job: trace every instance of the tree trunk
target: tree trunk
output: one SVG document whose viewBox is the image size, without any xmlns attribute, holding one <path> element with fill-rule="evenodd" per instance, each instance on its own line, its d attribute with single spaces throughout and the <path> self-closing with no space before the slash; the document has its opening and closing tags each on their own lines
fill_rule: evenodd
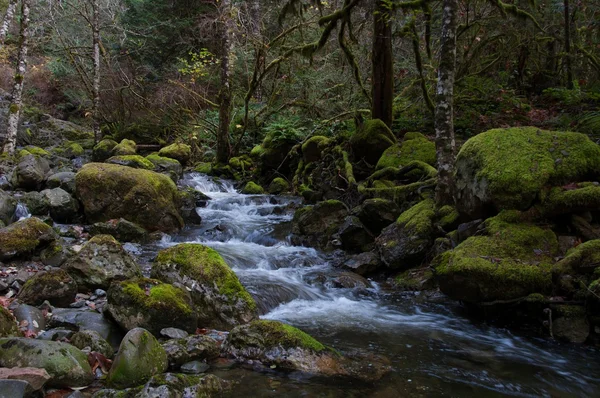
<svg viewBox="0 0 600 398">
<path fill-rule="evenodd" d="M 14 85 L 12 91 L 12 101 L 9 110 L 8 120 L 7 124 L 6 141 L 3 148 L 3 152 L 13 155 L 15 150 L 18 127 L 22 102 L 22 97 L 26 67 L 26 60 L 28 49 L 29 23 L 30 0 L 22 0 L 21 8 L 22 12 L 20 28 L 20 41 Z"/>
<path fill-rule="evenodd" d="M 450 204 L 454 204 L 454 188 L 453 169 L 455 153 L 455 144 L 453 120 L 453 96 L 456 62 L 456 35 L 458 23 L 458 0 L 444 0 L 443 7 L 441 47 L 436 96 L 435 127 L 436 133 L 436 146 L 438 166 L 438 183 L 436 191 L 436 200 L 439 206 Z"/>
<path fill-rule="evenodd" d="M 231 87 L 231 74 L 230 55 L 232 48 L 232 37 L 233 31 L 231 13 L 231 0 L 221 0 L 221 27 L 222 31 L 221 38 L 221 46 L 222 50 L 220 66 L 221 89 L 219 95 L 219 124 L 217 140 L 217 152 L 216 157 L 217 163 L 227 164 L 230 156 L 230 146 L 229 131 L 231 115 L 232 98 Z"/>
<path fill-rule="evenodd" d="M 102 133 L 100 127 L 100 47 L 100 32 L 99 9 L 98 0 L 94 0 L 92 5 L 93 11 L 92 27 L 93 35 L 93 69 L 94 67 L 93 76 L 93 124 L 94 138 L 96 143 L 102 140 Z"/>
<path fill-rule="evenodd" d="M 570 15 L 569 6 L 569 0 L 564 0 L 564 6 L 565 40 L 566 65 L 567 79 L 567 83 L 566 85 L 567 89 L 573 89 L 573 74 L 572 70 L 571 49 Z"/>
<path fill-rule="evenodd" d="M 14 18 L 14 15 L 16 8 L 18 0 L 10 0 L 6 11 L 0 27 L 0 49 L 4 44 L 5 40 L 11 23 Z"/>
<path fill-rule="evenodd" d="M 391 127 L 393 114 L 393 96 L 394 92 L 393 75 L 392 40 L 392 33 L 389 10 L 385 6 L 385 0 L 376 0 L 374 16 L 374 35 L 372 51 L 373 74 L 372 87 L 373 101 L 372 114 L 372 118 L 376 119 L 380 119 L 389 127 Z"/>
</svg>

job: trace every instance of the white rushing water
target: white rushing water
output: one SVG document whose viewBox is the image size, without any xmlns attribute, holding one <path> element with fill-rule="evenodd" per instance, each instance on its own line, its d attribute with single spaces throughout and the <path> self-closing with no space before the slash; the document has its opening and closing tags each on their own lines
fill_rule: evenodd
<svg viewBox="0 0 600 398">
<path fill-rule="evenodd" d="M 600 396 L 600 363 L 598 353 L 588 350 L 559 346 L 553 343 L 514 335 L 507 330 L 477 324 L 455 313 L 456 305 L 444 301 L 431 303 L 385 294 L 376 283 L 354 288 L 344 288 L 334 282 L 345 272 L 329 265 L 327 256 L 312 248 L 294 246 L 289 242 L 290 223 L 294 211 L 300 204 L 299 199 L 264 195 L 239 195 L 231 182 L 214 180 L 201 174 L 189 174 L 183 182 L 213 198 L 205 208 L 197 209 L 203 221 L 201 227 L 188 230 L 161 242 L 162 247 L 184 242 L 203 243 L 219 251 L 257 301 L 263 318 L 283 321 L 308 331 L 339 349 L 359 348 L 386 355 L 393 361 L 394 373 L 385 383 L 397 390 L 409 381 L 428 385 L 430 396 L 446 395 L 440 391 L 449 391 L 448 396 L 480 396 L 482 392 L 501 395 L 528 396 Z"/>
</svg>

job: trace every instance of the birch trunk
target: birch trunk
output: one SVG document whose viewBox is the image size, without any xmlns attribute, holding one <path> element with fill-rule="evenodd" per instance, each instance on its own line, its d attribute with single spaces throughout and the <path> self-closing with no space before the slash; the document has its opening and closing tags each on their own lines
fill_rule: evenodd
<svg viewBox="0 0 600 398">
<path fill-rule="evenodd" d="M 93 11 L 92 27 L 93 35 L 93 66 L 94 70 L 93 75 L 93 108 L 92 112 L 93 116 L 93 127 L 95 142 L 97 143 L 102 140 L 102 133 L 100 127 L 100 47 L 100 40 L 99 9 L 98 0 L 94 0 L 92 5 Z"/>
<path fill-rule="evenodd" d="M 454 188 L 453 169 L 455 154 L 455 144 L 453 120 L 453 96 L 456 62 L 456 36 L 458 20 L 458 0 L 444 0 L 443 5 L 442 33 L 441 42 L 440 62 L 438 70 L 438 78 L 436 94 L 435 126 L 436 136 L 436 146 L 438 166 L 438 183 L 436 191 L 436 201 L 439 206 L 450 204 L 454 204 Z"/>
<path fill-rule="evenodd" d="M 230 58 L 232 47 L 232 37 L 233 31 L 231 13 L 231 0 L 221 0 L 221 14 L 222 18 L 221 25 L 221 36 L 222 50 L 220 66 L 221 89 L 219 95 L 219 124 L 217 140 L 217 150 L 216 159 L 218 163 L 227 164 L 229 160 L 230 152 L 230 148 L 229 131 L 231 115 L 232 98 L 231 89 L 231 71 Z"/>
<path fill-rule="evenodd" d="M 374 34 L 372 52 L 373 75 L 372 88 L 373 99 L 372 118 L 376 119 L 380 119 L 389 127 L 391 127 L 393 114 L 393 91 L 394 93 L 393 72 L 392 33 L 389 11 L 384 3 L 384 0 L 376 0 L 374 16 Z"/>
<path fill-rule="evenodd" d="M 18 0 L 10 0 L 8 7 L 6 11 L 0 27 L 0 48 L 3 46 L 11 23 L 14 18 L 14 15 L 16 8 Z"/>
<path fill-rule="evenodd" d="M 30 0 L 22 0 L 21 6 L 22 12 L 20 28 L 20 41 L 14 85 L 12 91 L 12 101 L 9 109 L 9 113 L 7 125 L 6 141 L 3 148 L 3 152 L 10 154 L 14 154 L 21 108 L 22 104 L 22 97 L 26 67 L 26 60 L 28 49 L 29 23 Z"/>
</svg>

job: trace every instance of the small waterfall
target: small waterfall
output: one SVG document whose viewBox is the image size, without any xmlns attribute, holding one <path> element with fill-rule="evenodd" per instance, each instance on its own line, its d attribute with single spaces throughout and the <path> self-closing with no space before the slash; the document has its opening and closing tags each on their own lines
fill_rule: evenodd
<svg viewBox="0 0 600 398">
<path fill-rule="evenodd" d="M 15 217 L 18 221 L 32 217 L 31 216 L 31 214 L 28 209 L 26 205 L 21 202 L 18 202 L 16 208 L 15 213 Z"/>
</svg>

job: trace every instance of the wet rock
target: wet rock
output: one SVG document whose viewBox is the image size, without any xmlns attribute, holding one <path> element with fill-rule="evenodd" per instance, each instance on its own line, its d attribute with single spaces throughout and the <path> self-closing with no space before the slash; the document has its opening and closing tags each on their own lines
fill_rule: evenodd
<svg viewBox="0 0 600 398">
<path fill-rule="evenodd" d="M 319 247 L 324 249 L 329 245 L 333 235 L 339 230 L 349 212 L 347 208 L 342 202 L 335 200 L 328 200 L 317 204 L 313 206 L 307 206 L 296 211 L 293 220 L 293 232 L 297 235 L 294 239 L 294 244 L 304 244 Z"/>
<path fill-rule="evenodd" d="M 401 213 L 400 207 L 394 202 L 386 199 L 375 198 L 365 200 L 358 208 L 353 210 L 353 213 L 357 215 L 361 222 L 374 234 L 379 234 L 381 230 L 396 221 L 396 220 Z"/>
<path fill-rule="evenodd" d="M 21 334 L 17 326 L 17 321 L 13 315 L 4 307 L 0 306 L 0 337 L 9 337 L 20 336 Z"/>
<path fill-rule="evenodd" d="M 495 210 L 510 209 L 525 210 L 532 206 L 543 188 L 550 186 L 556 186 L 579 181 L 584 181 L 591 176 L 597 177 L 600 169 L 600 148 L 585 135 L 577 133 L 544 131 L 534 127 L 495 129 L 477 135 L 466 142 L 457 156 L 455 167 L 456 171 L 457 201 L 458 210 L 472 218 L 484 217 Z M 571 155 L 566 157 L 561 154 L 562 149 L 568 151 Z"/>
<path fill-rule="evenodd" d="M 52 329 L 44 331 L 36 337 L 41 340 L 58 341 L 68 342 L 69 339 L 74 335 L 74 331 L 67 329 L 56 328 L 58 329 Z"/>
<path fill-rule="evenodd" d="M 195 332 L 198 322 L 198 316 L 192 306 L 192 302 L 189 293 L 183 289 L 151 279 L 139 278 L 113 284 L 108 291 L 108 302 L 106 310 L 121 327 L 126 330 L 143 327 L 158 336 L 161 330 L 167 327 L 176 327 L 189 332 Z"/>
<path fill-rule="evenodd" d="M 91 330 L 97 332 L 102 338 L 106 340 L 115 348 L 119 346 L 123 335 L 120 329 L 112 322 L 98 312 L 87 309 L 56 308 L 52 312 L 52 316 L 48 324 L 49 327 L 66 327 L 75 331 L 84 330 Z"/>
<path fill-rule="evenodd" d="M 39 191 L 42 187 L 47 173 L 51 170 L 48 162 L 45 158 L 26 153 L 21 159 L 13 171 L 12 182 L 13 187 L 27 191 Z"/>
<path fill-rule="evenodd" d="M 16 208 L 17 202 L 12 196 L 0 189 L 0 222 L 2 222 L 6 225 L 10 224 L 13 220 Z"/>
<path fill-rule="evenodd" d="M 337 233 L 341 240 L 343 249 L 350 253 L 358 253 L 370 251 L 373 247 L 374 237 L 366 228 L 359 219 L 358 217 L 352 216 L 347 216 Z"/>
<path fill-rule="evenodd" d="M 123 340 L 107 377 L 107 384 L 111 387 L 121 389 L 140 385 L 148 381 L 153 376 L 165 372 L 168 367 L 167 355 L 162 347 L 150 332 L 141 328 L 135 328 L 127 333 Z"/>
<path fill-rule="evenodd" d="M 114 355 L 114 351 L 111 345 L 96 332 L 91 330 L 83 330 L 76 333 L 70 338 L 70 343 L 74 346 L 82 350 L 88 346 L 92 351 L 98 352 L 110 359 L 112 359 Z"/>
<path fill-rule="evenodd" d="M 150 379 L 135 398 L 153 398 L 158 397 L 165 398 L 188 397 L 212 397 L 223 396 L 223 394 L 230 390 L 233 383 L 219 378 L 213 375 L 207 375 L 197 376 L 181 374 L 167 373 L 163 375 L 157 375 Z"/>
<path fill-rule="evenodd" d="M 241 191 L 241 193 L 251 195 L 258 195 L 265 194 L 265 192 L 263 188 L 259 185 L 254 182 L 250 181 L 244 187 Z"/>
<path fill-rule="evenodd" d="M 77 221 L 79 217 L 78 210 L 79 212 L 79 202 L 75 199 L 67 192 L 61 188 L 56 188 L 52 189 L 48 189 L 41 192 L 48 199 L 50 216 L 56 221 L 60 223 L 71 223 Z"/>
<path fill-rule="evenodd" d="M 382 264 L 378 254 L 372 251 L 368 252 L 361 253 L 357 255 L 349 256 L 342 264 L 343 267 L 347 269 L 360 275 L 367 275 L 376 271 Z"/>
<path fill-rule="evenodd" d="M 273 179 L 269 185 L 268 189 L 268 193 L 276 195 L 282 194 L 289 191 L 290 190 L 290 186 L 288 182 L 284 179 L 280 177 L 276 177 L 278 178 Z"/>
<path fill-rule="evenodd" d="M 51 377 L 45 369 L 41 369 L 28 367 L 23 368 L 0 368 L 0 380 L 21 380 L 28 383 L 32 391 L 37 391 L 41 390 Z M 2 396 L 0 392 L 0 397 Z"/>
<path fill-rule="evenodd" d="M 98 143 L 93 149 L 93 160 L 97 162 L 102 162 L 111 157 L 113 150 L 118 144 L 116 141 L 109 139 L 104 139 Z"/>
<path fill-rule="evenodd" d="M 180 244 L 159 252 L 152 268 L 151 276 L 167 283 L 177 283 L 186 287 L 191 292 L 192 298 L 198 314 L 198 324 L 203 326 L 220 330 L 228 330 L 239 324 L 249 322 L 257 317 L 257 309 L 255 301 L 242 285 L 236 275 L 215 250 L 199 244 Z M 185 327 L 180 327 L 186 331 Z"/>
<path fill-rule="evenodd" d="M 151 154 L 145 158 L 152 163 L 154 167 L 153 168 L 154 171 L 168 176 L 176 183 L 181 177 L 183 173 L 183 168 L 178 160 L 165 157 L 155 154 Z"/>
<path fill-rule="evenodd" d="M 183 227 L 183 221 L 177 209 L 178 196 L 176 187 L 172 180 L 165 176 L 148 170 L 137 169 L 116 165 L 91 163 L 84 166 L 76 176 L 77 195 L 83 204 L 87 220 L 93 223 L 106 221 L 113 219 L 123 218 L 135 223 L 150 231 L 159 230 L 165 232 L 177 230 Z"/>
<path fill-rule="evenodd" d="M 0 398 L 24 398 L 29 397 L 32 391 L 31 387 L 28 382 L 21 380 L 0 380 Z"/>
<path fill-rule="evenodd" d="M 391 269 L 408 268 L 421 262 L 433 242 L 435 211 L 435 204 L 433 200 L 427 199 L 414 206 L 400 215 L 396 222 L 385 228 L 376 240 L 376 245 L 378 249 L 382 260 Z"/>
<path fill-rule="evenodd" d="M 58 188 L 62 189 L 70 194 L 75 194 L 75 178 L 76 174 L 73 172 L 60 172 L 49 176 L 46 181 L 46 187 L 50 189 Z"/>
<path fill-rule="evenodd" d="M 159 152 L 159 156 L 174 159 L 178 161 L 181 165 L 186 166 L 191 157 L 191 148 L 188 144 L 176 143 L 163 148 Z"/>
<path fill-rule="evenodd" d="M 42 311 L 35 307 L 26 304 L 22 304 L 15 308 L 14 313 L 15 318 L 26 332 L 32 333 L 37 335 L 40 331 L 45 330 L 46 326 L 46 321 Z"/>
<path fill-rule="evenodd" d="M 200 207 L 206 203 L 206 195 L 192 188 L 186 187 L 179 191 L 180 212 L 186 224 L 201 225 L 202 219 L 196 210 L 197 207 Z"/>
<path fill-rule="evenodd" d="M 364 159 L 369 165 L 375 165 L 385 150 L 397 142 L 396 138 L 387 126 L 380 119 L 374 119 L 365 122 L 351 137 L 350 142 L 355 160 Z"/>
<path fill-rule="evenodd" d="M 2 338 L 0 342 L 0 366 L 12 368 L 17 367 L 29 367 L 45 369 L 52 378 L 48 381 L 48 386 L 59 387 L 81 387 L 90 384 L 93 380 L 93 375 L 86 356 L 78 349 L 66 343 L 22 338 Z"/>
<path fill-rule="evenodd" d="M 160 331 L 160 335 L 169 339 L 181 339 L 187 337 L 188 337 L 189 334 L 185 331 L 180 329 L 169 327 L 170 328 L 165 328 Z"/>
<path fill-rule="evenodd" d="M 460 224 L 457 229 L 457 244 L 462 242 L 470 237 L 475 235 L 480 232 L 483 228 L 483 220 L 479 219 L 478 220 L 474 220 L 466 223 Z"/>
<path fill-rule="evenodd" d="M 558 339 L 567 342 L 581 344 L 586 341 L 590 334 L 590 325 L 587 319 L 585 308 L 578 306 L 565 305 L 563 306 L 556 306 L 554 313 L 555 320 L 553 320 L 552 325 L 553 336 Z"/>
<path fill-rule="evenodd" d="M 77 292 L 77 283 L 68 273 L 61 269 L 54 269 L 44 272 L 40 272 L 29 279 L 22 288 L 17 297 L 23 302 L 32 305 L 39 305 L 48 300 L 52 305 L 61 306 L 68 306 L 74 299 Z"/>
<path fill-rule="evenodd" d="M 209 360 L 218 357 L 220 352 L 218 342 L 214 339 L 208 336 L 202 335 L 193 335 L 185 338 L 168 340 L 167 342 L 163 343 L 163 347 L 167 353 L 169 365 L 171 369 L 177 369 L 187 362 L 201 360 Z"/>
<path fill-rule="evenodd" d="M 37 252 L 56 240 L 58 236 L 51 227 L 37 218 L 33 217 L 22 220 L 0 230 L 0 261 L 8 260 L 13 258 L 20 257 Z"/>
<path fill-rule="evenodd" d="M 122 280 L 143 276 L 139 267 L 134 260 L 123 248 L 121 244 L 109 235 L 96 235 L 83 246 L 79 252 L 67 260 L 63 267 L 74 278 L 81 289 L 88 289 L 90 290 L 99 288 L 107 289 L 112 282 Z"/>
<path fill-rule="evenodd" d="M 67 259 L 72 254 L 70 250 L 58 242 L 54 242 L 40 252 L 40 259 L 43 264 L 48 266 L 55 267 L 60 267 Z"/>
<path fill-rule="evenodd" d="M 345 272 L 335 277 L 332 282 L 336 287 L 353 289 L 354 288 L 360 288 L 364 289 L 372 287 L 371 283 L 363 277 L 357 274 L 350 272 Z"/>
<path fill-rule="evenodd" d="M 137 146 L 135 142 L 127 139 L 123 139 L 122 141 L 113 148 L 112 153 L 113 156 L 121 156 L 136 155 L 137 151 Z"/>
<path fill-rule="evenodd" d="M 187 374 L 200 374 L 206 372 L 210 367 L 209 365 L 203 362 L 197 361 L 194 361 L 183 364 L 180 369 L 181 372 Z"/>
<path fill-rule="evenodd" d="M 48 198 L 40 192 L 31 191 L 33 192 L 26 192 L 20 199 L 25 205 L 30 213 L 35 216 L 47 216 L 49 212 L 49 208 L 50 206 Z"/>
<path fill-rule="evenodd" d="M 117 220 L 110 220 L 106 222 L 100 222 L 92 225 L 89 230 L 90 234 L 95 235 L 110 235 L 120 242 L 146 242 L 148 239 L 148 232 L 143 228 L 134 223 L 121 218 Z"/>
</svg>

